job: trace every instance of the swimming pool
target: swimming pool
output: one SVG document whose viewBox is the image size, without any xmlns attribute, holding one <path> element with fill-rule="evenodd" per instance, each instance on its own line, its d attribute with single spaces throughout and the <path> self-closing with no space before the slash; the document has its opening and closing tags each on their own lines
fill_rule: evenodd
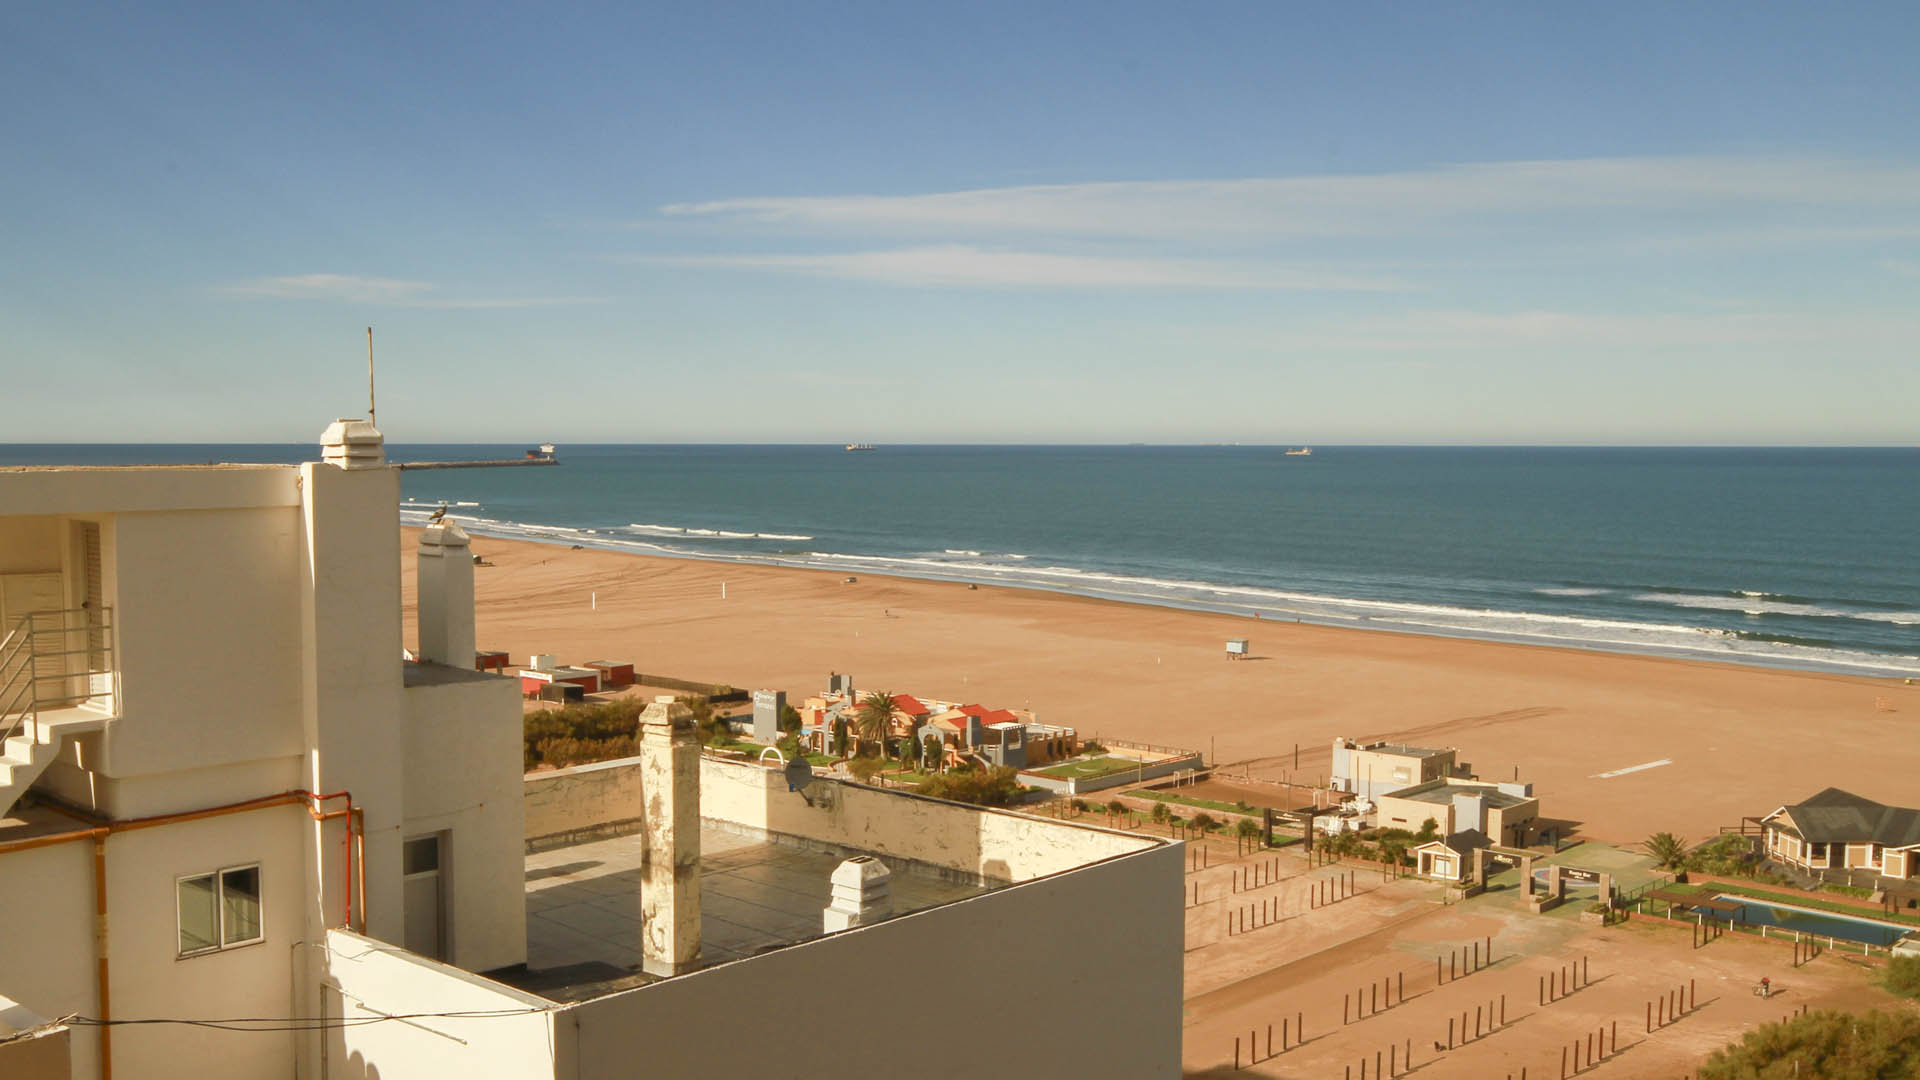
<svg viewBox="0 0 1920 1080">
<path fill-rule="evenodd" d="M 1880 946 L 1888 946 L 1916 928 L 1775 904 L 1738 895 L 1720 894 L 1717 899 L 1738 903 L 1741 907 L 1734 917 L 1745 923 L 1777 927 L 1783 930 Z"/>
</svg>

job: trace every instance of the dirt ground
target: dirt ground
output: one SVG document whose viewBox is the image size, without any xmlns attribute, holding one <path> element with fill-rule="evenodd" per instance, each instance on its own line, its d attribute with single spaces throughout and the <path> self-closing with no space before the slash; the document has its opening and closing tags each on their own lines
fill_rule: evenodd
<svg viewBox="0 0 1920 1080">
<path fill-rule="evenodd" d="M 1287 852 L 1234 859 L 1229 849 L 1187 880 L 1200 887 L 1200 904 L 1188 908 L 1184 1061 L 1187 1076 L 1352 1077 L 1375 1077 L 1375 1054 L 1399 1076 L 1411 1070 L 1430 1080 L 1528 1076 L 1530 1080 L 1556 1080 L 1563 1052 L 1580 1043 L 1581 1077 L 1683 1077 L 1709 1053 L 1757 1026 L 1801 1009 L 1907 1007 L 1870 983 L 1877 968 L 1855 956 L 1830 951 L 1796 970 L 1790 944 L 1729 935 L 1696 950 L 1684 926 L 1634 921 L 1607 929 L 1580 923 L 1576 903 L 1539 917 L 1519 909 L 1517 892 L 1444 906 L 1437 887 L 1414 879 L 1383 881 L 1377 871 L 1354 872 L 1355 896 L 1316 910 L 1308 900 L 1312 886 L 1349 873 L 1338 865 L 1308 869 L 1303 858 Z M 1276 904 L 1280 921 L 1261 929 L 1226 933 L 1231 909 Z M 1647 1032 L 1647 1008 L 1690 986 L 1695 1007 Z M 1542 980 L 1565 978 L 1579 964 L 1589 980 L 1548 1004 L 1540 1004 Z M 1608 1043 L 1586 1064 L 1588 1039 L 1604 1031 Z M 1771 978 L 1776 992 L 1766 1000 L 1751 993 L 1763 975 Z M 1475 943 L 1490 962 L 1468 975 Z M 1274 874 L 1273 884 L 1237 891 L 1237 883 L 1263 881 L 1262 872 Z M 1436 974 L 1436 959 L 1454 964 L 1456 975 Z M 1233 1068 L 1237 1037 L 1242 1069 Z"/>
</svg>

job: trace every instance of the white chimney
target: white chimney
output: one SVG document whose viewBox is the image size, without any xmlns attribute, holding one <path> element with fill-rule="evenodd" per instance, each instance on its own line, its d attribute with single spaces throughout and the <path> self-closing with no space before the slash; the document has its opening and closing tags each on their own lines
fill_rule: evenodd
<svg viewBox="0 0 1920 1080">
<path fill-rule="evenodd" d="M 474 574 L 468 534 L 449 519 L 423 529 L 417 546 L 417 575 L 419 659 L 460 668 L 471 668 L 475 665 L 476 641 L 474 606 Z"/>
<path fill-rule="evenodd" d="M 323 462 L 347 470 L 378 468 L 385 467 L 384 438 L 371 421 L 351 418 L 336 419 L 325 430 L 321 438 Z"/>
<path fill-rule="evenodd" d="M 700 749 L 689 708 L 672 697 L 659 697 L 641 713 L 639 751 L 642 786 L 645 849 L 641 890 L 643 971 L 663 976 L 683 973 L 696 967 L 701 946 Z"/>
<path fill-rule="evenodd" d="M 823 928 L 828 933 L 881 921 L 891 914 L 890 871 L 879 859 L 869 855 L 862 855 L 843 861 L 830 877 L 832 902 L 823 912 Z"/>
</svg>

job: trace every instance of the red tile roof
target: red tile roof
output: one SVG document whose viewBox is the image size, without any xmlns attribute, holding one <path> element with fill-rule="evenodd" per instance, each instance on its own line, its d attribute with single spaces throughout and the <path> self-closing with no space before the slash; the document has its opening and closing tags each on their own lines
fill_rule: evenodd
<svg viewBox="0 0 1920 1080">
<path fill-rule="evenodd" d="M 958 711 L 969 715 L 978 716 L 990 712 L 984 706 L 976 704 L 966 704 L 958 707 Z"/>
<path fill-rule="evenodd" d="M 984 713 L 981 717 L 982 723 L 988 725 L 1003 723 L 1020 723 L 1019 718 L 1005 708 Z"/>
<path fill-rule="evenodd" d="M 897 694 L 892 697 L 893 708 L 910 716 L 924 716 L 929 714 L 930 710 L 918 700 L 909 695 Z"/>
</svg>

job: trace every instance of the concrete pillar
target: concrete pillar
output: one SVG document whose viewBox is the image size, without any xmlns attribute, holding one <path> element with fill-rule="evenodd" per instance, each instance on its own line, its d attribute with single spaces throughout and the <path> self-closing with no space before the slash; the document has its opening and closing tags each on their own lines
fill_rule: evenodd
<svg viewBox="0 0 1920 1080">
<path fill-rule="evenodd" d="M 423 529 L 417 549 L 418 587 L 418 651 L 420 660 L 466 669 L 474 667 L 476 647 L 474 604 L 474 574 L 468 534 L 450 519 Z"/>
<path fill-rule="evenodd" d="M 1534 891 L 1533 880 L 1533 867 L 1534 859 L 1532 855 L 1522 854 L 1521 859 L 1521 868 L 1523 892 L 1523 896 L 1531 897 Z"/>
<path fill-rule="evenodd" d="M 694 969 L 701 946 L 699 748 L 689 708 L 670 697 L 660 697 L 643 711 L 640 722 L 640 762 L 643 792 L 644 853 L 641 901 L 643 970 L 652 975 L 674 975 Z"/>
<path fill-rule="evenodd" d="M 890 871 L 880 860 L 872 856 L 862 855 L 843 861 L 831 875 L 831 904 L 823 910 L 823 929 L 829 933 L 878 922 L 891 914 Z"/>
</svg>

